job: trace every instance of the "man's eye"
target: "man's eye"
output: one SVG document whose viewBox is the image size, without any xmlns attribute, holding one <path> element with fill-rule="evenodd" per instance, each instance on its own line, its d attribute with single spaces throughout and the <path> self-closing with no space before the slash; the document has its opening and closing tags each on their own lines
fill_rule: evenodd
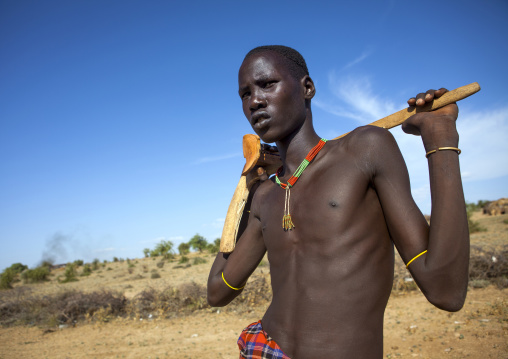
<svg viewBox="0 0 508 359">
<path fill-rule="evenodd" d="M 250 92 L 246 92 L 241 95 L 241 99 L 243 99 L 247 98 L 250 94 Z"/>
<path fill-rule="evenodd" d="M 273 86 L 276 82 L 277 81 L 269 81 L 265 83 L 263 87 L 266 88 Z"/>
</svg>

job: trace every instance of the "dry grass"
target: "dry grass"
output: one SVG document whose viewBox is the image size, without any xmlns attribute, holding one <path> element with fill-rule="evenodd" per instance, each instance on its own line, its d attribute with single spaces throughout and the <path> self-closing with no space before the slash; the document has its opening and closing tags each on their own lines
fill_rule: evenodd
<svg viewBox="0 0 508 359">
<path fill-rule="evenodd" d="M 45 283 L 14 283 L 14 289 L 0 291 L 0 324 L 4 326 L 21 325 L 53 326 L 61 324 L 73 324 L 79 321 L 104 322 L 118 317 L 125 318 L 174 318 L 188 315 L 197 311 L 208 310 L 217 311 L 216 307 L 211 309 L 206 302 L 206 282 L 213 255 L 192 253 L 187 255 L 183 261 L 181 256 L 168 260 L 157 258 L 145 258 L 126 261 L 120 261 L 94 266 L 98 269 L 79 277 L 75 282 L 63 283 L 58 279 L 64 276 L 65 268 L 53 270 Z M 482 288 L 493 284 L 499 288 L 508 288 L 508 226 L 504 223 L 507 216 L 491 217 L 477 215 L 475 219 L 489 230 L 471 236 L 471 245 L 470 288 Z M 266 257 L 252 276 L 246 289 L 230 305 L 220 310 L 228 312 L 249 313 L 253 307 L 265 307 L 269 304 L 272 294 L 269 273 L 269 267 Z M 394 295 L 419 290 L 399 256 L 396 255 L 393 289 Z"/>
</svg>

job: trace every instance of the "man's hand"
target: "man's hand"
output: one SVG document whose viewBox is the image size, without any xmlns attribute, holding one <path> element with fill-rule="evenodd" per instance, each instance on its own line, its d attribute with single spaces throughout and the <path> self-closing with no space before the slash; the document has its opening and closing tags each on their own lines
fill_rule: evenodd
<svg viewBox="0 0 508 359">
<path fill-rule="evenodd" d="M 435 149 L 439 147 L 458 147 L 458 135 L 455 123 L 458 116 L 458 108 L 456 104 L 451 104 L 437 110 L 429 112 L 420 112 L 407 119 L 402 125 L 403 131 L 410 134 L 421 136 L 427 152 Z M 411 106 L 422 107 L 431 102 L 436 98 L 438 98 L 449 90 L 442 88 L 438 90 L 429 90 L 425 93 L 420 93 L 415 97 L 411 98 L 406 102 Z"/>
<path fill-rule="evenodd" d="M 275 146 L 270 145 L 265 143 L 261 143 L 261 148 L 264 152 L 265 151 L 273 153 L 278 153 L 278 148 Z"/>
<path fill-rule="evenodd" d="M 261 181 L 261 183 L 265 181 L 269 178 L 267 171 L 266 166 L 262 164 L 263 165 L 256 165 L 248 172 L 247 177 L 247 185 L 250 190 L 252 186 L 255 182 Z M 268 145 L 270 144 L 261 143 L 261 151 L 266 153 L 278 155 L 278 150 L 276 146 Z"/>
</svg>

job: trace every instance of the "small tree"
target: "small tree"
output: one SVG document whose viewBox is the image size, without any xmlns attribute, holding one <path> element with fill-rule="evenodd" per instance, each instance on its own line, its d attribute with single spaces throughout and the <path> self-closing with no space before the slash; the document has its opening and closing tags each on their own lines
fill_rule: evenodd
<svg viewBox="0 0 508 359">
<path fill-rule="evenodd" d="M 215 254 L 213 253 L 218 253 L 220 249 L 220 238 L 216 238 L 213 243 L 208 244 L 207 249 L 210 253 Z"/>
<path fill-rule="evenodd" d="M 143 253 L 145 257 L 146 258 L 150 256 L 150 252 L 151 252 L 149 248 L 145 248 L 144 250 L 143 248 Z"/>
<path fill-rule="evenodd" d="M 188 254 L 190 251 L 190 245 L 191 244 L 183 242 L 185 243 L 181 243 L 178 247 L 179 254 L 183 256 Z"/>
<path fill-rule="evenodd" d="M 204 250 L 205 250 L 208 244 L 208 243 L 205 238 L 199 235 L 200 234 L 195 234 L 188 242 L 191 248 L 200 252 L 200 253 Z"/>
<path fill-rule="evenodd" d="M 154 254 L 163 256 L 166 258 L 168 258 L 172 256 L 172 252 L 173 244 L 171 241 L 161 240 L 156 246 L 154 250 L 152 251 Z"/>
</svg>

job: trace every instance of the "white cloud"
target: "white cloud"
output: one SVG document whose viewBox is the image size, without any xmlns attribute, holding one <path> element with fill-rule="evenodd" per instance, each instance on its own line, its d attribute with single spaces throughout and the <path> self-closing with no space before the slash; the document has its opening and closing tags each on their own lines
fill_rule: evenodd
<svg viewBox="0 0 508 359">
<path fill-rule="evenodd" d="M 460 156 L 461 170 L 464 181 L 476 181 L 504 176 L 508 175 L 508 147 L 506 143 L 508 132 L 508 107 L 499 108 L 486 111 L 473 111 L 466 107 L 461 109 L 457 125 L 460 137 L 459 146 L 463 152 Z M 371 82 L 368 77 L 355 77 L 351 76 L 340 78 L 334 73 L 329 75 L 330 90 L 335 95 L 334 102 L 339 105 L 333 105 L 319 100 L 316 104 L 321 109 L 337 116 L 353 119 L 362 124 L 366 124 L 390 114 L 396 111 L 392 102 L 374 94 Z M 430 213 L 430 191 L 428 166 L 424 151 L 423 145 L 419 137 L 405 134 L 399 127 L 391 130 L 402 152 L 409 172 L 414 199 L 424 213 Z"/>
<path fill-rule="evenodd" d="M 461 111 L 457 125 L 460 137 L 459 147 L 462 149 L 461 160 L 461 169 L 465 180 L 470 181 L 489 179 L 508 175 L 508 147 L 507 143 L 508 131 L 508 107 L 484 111 Z"/>
<path fill-rule="evenodd" d="M 361 124 L 367 124 L 383 117 L 395 111 L 395 107 L 393 103 L 386 99 L 382 99 L 377 95 L 375 95 L 371 85 L 371 81 L 367 76 L 357 77 L 349 76 L 339 77 L 332 71 L 328 77 L 330 90 L 335 97 L 333 104 L 318 100 L 313 102 L 318 107 L 325 111 L 340 117 L 345 117 L 355 120 Z M 334 105 L 339 99 L 339 105 Z"/>
<path fill-rule="evenodd" d="M 224 224 L 225 220 L 225 218 L 218 218 L 213 222 L 213 226 L 216 227 L 222 228 Z"/>
<path fill-rule="evenodd" d="M 243 155 L 239 153 L 234 153 L 232 154 L 224 155 L 209 157 L 203 157 L 193 162 L 192 164 L 195 165 L 212 162 L 220 161 L 224 160 L 239 157 Z"/>
<path fill-rule="evenodd" d="M 341 70 L 345 70 L 348 69 L 361 62 L 371 55 L 373 52 L 373 51 L 369 49 L 367 50 L 366 50 L 358 57 L 344 66 Z"/>
</svg>

